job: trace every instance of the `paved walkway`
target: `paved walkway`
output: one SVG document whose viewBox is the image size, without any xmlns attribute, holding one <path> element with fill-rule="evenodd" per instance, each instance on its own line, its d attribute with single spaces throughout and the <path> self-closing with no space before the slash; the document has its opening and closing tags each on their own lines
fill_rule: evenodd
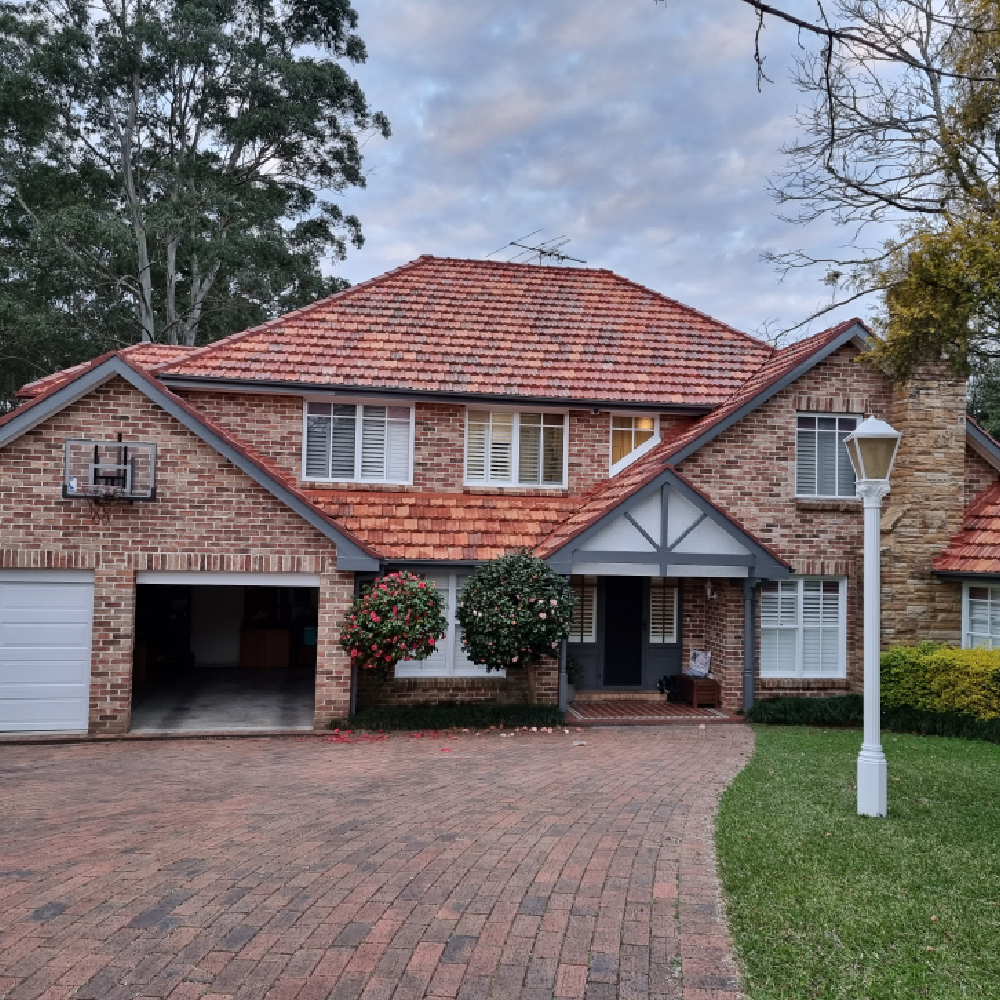
<svg viewBox="0 0 1000 1000">
<path fill-rule="evenodd" d="M 677 727 L 434 737 L 348 743 L 305 738 L 0 747 L 0 996 L 12 1000 L 163 998 L 174 1000 L 386 1000 L 524 998 L 735 1000 L 737 984 L 721 916 L 710 831 L 716 796 L 748 758 L 753 733 L 745 726 Z"/>
</svg>

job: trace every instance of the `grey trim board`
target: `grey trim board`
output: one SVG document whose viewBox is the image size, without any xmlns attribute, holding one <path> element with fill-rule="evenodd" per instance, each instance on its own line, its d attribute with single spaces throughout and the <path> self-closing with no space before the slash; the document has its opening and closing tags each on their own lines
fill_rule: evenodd
<svg viewBox="0 0 1000 1000">
<path fill-rule="evenodd" d="M 971 439 L 972 447 L 996 468 L 1000 470 L 1000 445 L 980 428 L 969 420 L 966 421 L 967 436 Z"/>
<path fill-rule="evenodd" d="M 338 570 L 378 570 L 379 560 L 367 553 L 316 511 L 191 414 L 152 380 L 117 357 L 113 356 L 39 402 L 29 406 L 0 427 L 0 448 L 114 376 L 120 376 L 216 451 L 336 544 Z"/>
<path fill-rule="evenodd" d="M 167 385 L 182 388 L 214 388 L 235 391 L 277 393 L 307 396 L 322 395 L 357 396 L 361 398 L 394 397 L 430 400 L 463 404 L 489 402 L 510 406 L 518 406 L 523 404 L 583 410 L 597 409 L 634 411 L 648 409 L 680 415 L 702 416 L 711 412 L 716 407 L 653 401 L 593 400 L 570 397 L 555 397 L 506 393 L 479 393 L 352 385 L 318 384 L 278 380 L 230 379 L 220 377 L 180 375 L 165 372 L 155 377 Z"/>
</svg>

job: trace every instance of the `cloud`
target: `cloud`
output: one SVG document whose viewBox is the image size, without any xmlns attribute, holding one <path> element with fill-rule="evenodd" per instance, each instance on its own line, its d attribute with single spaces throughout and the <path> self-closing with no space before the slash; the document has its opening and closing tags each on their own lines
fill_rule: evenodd
<svg viewBox="0 0 1000 1000">
<path fill-rule="evenodd" d="M 757 92 L 753 48 L 754 14 L 738 0 L 544 0 L 504 0 L 354 0 L 370 59 L 356 72 L 372 105 L 387 112 L 395 132 L 390 140 L 370 139 L 365 148 L 368 187 L 342 195 L 341 204 L 362 219 L 367 244 L 338 266 L 338 273 L 359 282 L 423 253 L 480 258 L 509 240 L 540 228 L 539 237 L 571 236 L 568 252 L 595 267 L 608 267 L 752 333 L 768 318 L 788 325 L 807 316 L 827 295 L 816 273 L 795 273 L 782 284 L 760 251 L 805 247 L 824 256 L 833 253 L 850 235 L 822 223 L 802 229 L 778 221 L 765 182 L 783 166 L 779 147 L 794 138 L 797 94 L 777 67 L 786 67 L 796 47 L 795 34 L 774 23 L 764 35 L 769 70 L 776 83 Z"/>
</svg>

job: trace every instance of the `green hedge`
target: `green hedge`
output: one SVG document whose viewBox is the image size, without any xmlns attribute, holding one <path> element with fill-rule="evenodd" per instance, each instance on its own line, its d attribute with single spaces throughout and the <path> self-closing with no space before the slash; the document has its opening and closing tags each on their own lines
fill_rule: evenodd
<svg viewBox="0 0 1000 1000">
<path fill-rule="evenodd" d="M 883 707 L 912 709 L 932 713 L 953 713 L 988 721 L 1000 717 L 1000 650 L 974 649 L 960 649 L 927 643 L 914 647 L 896 647 L 885 652 L 881 659 L 881 690 Z"/>
<path fill-rule="evenodd" d="M 778 698 L 758 702 L 745 716 L 749 722 L 773 725 L 793 725 L 823 727 L 860 727 L 863 723 L 863 698 L 859 695 L 819 698 Z M 881 713 L 881 728 L 887 731 L 975 739 L 1000 744 L 1000 719 L 978 719 L 966 714 L 951 712 L 934 712 L 906 707 L 890 707 L 883 705 Z"/>
<path fill-rule="evenodd" d="M 758 701 L 746 714 L 746 719 L 751 722 L 775 725 L 804 725 L 825 727 L 846 726 L 860 726 L 863 722 L 863 696 L 853 694 L 844 696 L 815 698 L 801 697 L 785 697 Z"/>
<path fill-rule="evenodd" d="M 556 726 L 564 724 L 564 714 L 555 707 L 520 704 L 504 705 L 488 703 L 413 705 L 403 706 L 380 706 L 360 711 L 351 719 L 335 720 L 330 727 L 373 731 L 404 730 L 442 730 L 454 728 L 485 728 L 502 725 L 509 728 L 521 726 Z"/>
</svg>

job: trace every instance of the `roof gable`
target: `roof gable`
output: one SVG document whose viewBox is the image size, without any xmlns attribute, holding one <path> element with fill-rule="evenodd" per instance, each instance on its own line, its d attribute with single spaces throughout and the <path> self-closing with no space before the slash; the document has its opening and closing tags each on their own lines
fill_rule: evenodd
<svg viewBox="0 0 1000 1000">
<path fill-rule="evenodd" d="M 308 502 L 304 495 L 285 481 L 280 472 L 264 458 L 233 437 L 204 414 L 195 409 L 118 354 L 114 353 L 97 359 L 73 378 L 53 384 L 30 402 L 0 419 L 0 448 L 9 443 L 115 376 L 121 377 L 283 503 L 336 544 L 338 568 L 348 570 L 374 570 L 380 565 L 377 554 Z"/>
<path fill-rule="evenodd" d="M 617 508 L 644 490 L 662 482 L 663 475 L 729 427 L 766 402 L 778 392 L 845 344 L 855 340 L 866 344 L 869 333 L 860 321 L 852 320 L 775 352 L 727 402 L 689 427 L 668 438 L 617 475 L 597 486 L 580 509 L 555 530 L 539 548 L 549 556 L 554 556 L 563 546 L 567 546 L 583 532 L 613 516 Z"/>
</svg>

